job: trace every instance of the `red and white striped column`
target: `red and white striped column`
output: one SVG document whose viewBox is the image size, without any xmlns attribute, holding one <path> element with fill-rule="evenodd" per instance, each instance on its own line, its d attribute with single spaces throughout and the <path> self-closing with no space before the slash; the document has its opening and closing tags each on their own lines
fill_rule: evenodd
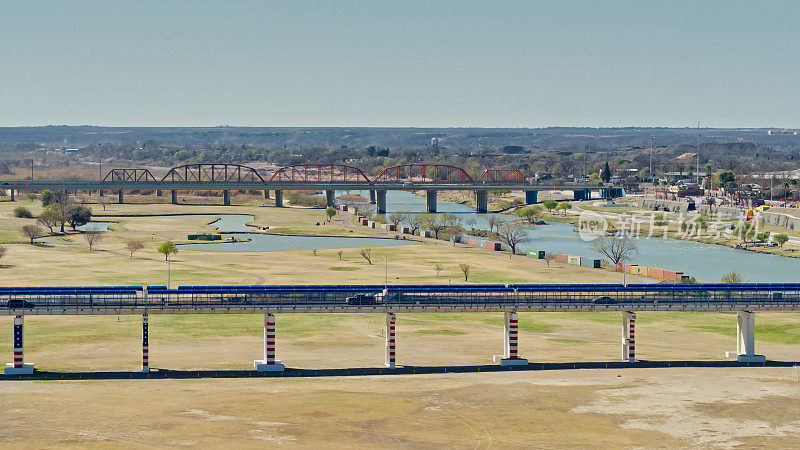
<svg viewBox="0 0 800 450">
<path fill-rule="evenodd" d="M 275 317 L 273 314 L 267 313 L 264 320 L 264 360 L 254 360 L 254 366 L 259 372 L 266 371 L 284 371 L 284 366 L 281 361 L 276 359 L 276 328 Z"/>
<path fill-rule="evenodd" d="M 633 363 L 635 362 L 635 326 L 636 314 L 631 312 L 629 323 L 628 349 L 628 362 Z"/>
<path fill-rule="evenodd" d="M 396 317 L 394 313 L 386 313 L 386 320 L 385 335 L 386 339 L 385 352 L 385 366 L 392 369 L 396 368 L 395 354 L 396 350 L 395 331 Z"/>
<path fill-rule="evenodd" d="M 631 363 L 635 362 L 635 327 L 636 313 L 624 311 L 621 312 L 622 322 L 622 335 L 621 358 L 624 362 L 626 360 Z"/>
<path fill-rule="evenodd" d="M 13 363 L 7 363 L 3 374 L 9 375 L 28 374 L 33 374 L 34 363 L 24 363 L 24 359 L 23 316 L 19 315 L 13 319 Z"/>
<path fill-rule="evenodd" d="M 504 312 L 504 355 L 494 355 L 494 361 L 502 365 L 528 365 L 528 360 L 519 357 L 518 346 L 518 316 L 516 312 Z"/>
<path fill-rule="evenodd" d="M 149 329 L 148 314 L 144 313 L 142 317 L 142 356 L 141 373 L 149 373 Z"/>
</svg>

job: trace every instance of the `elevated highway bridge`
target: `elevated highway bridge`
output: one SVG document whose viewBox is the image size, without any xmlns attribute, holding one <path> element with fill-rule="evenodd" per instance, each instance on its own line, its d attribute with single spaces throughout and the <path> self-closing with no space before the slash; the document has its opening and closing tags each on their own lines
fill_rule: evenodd
<svg viewBox="0 0 800 450">
<path fill-rule="evenodd" d="M 518 169 L 487 169 L 474 179 L 463 169 L 454 166 L 433 164 L 407 164 L 384 168 L 374 179 L 355 167 L 337 164 L 304 164 L 281 167 L 268 176 L 253 168 L 236 164 L 195 164 L 171 168 L 162 176 L 155 176 L 150 170 L 141 168 L 123 168 L 110 170 L 103 179 L 98 181 L 80 180 L 12 180 L 0 182 L 1 188 L 11 190 L 11 200 L 15 200 L 15 193 L 46 190 L 116 192 L 119 204 L 124 202 L 124 192 L 136 191 L 155 192 L 158 197 L 165 191 L 170 191 L 172 203 L 178 204 L 178 191 L 214 190 L 223 192 L 223 204 L 230 205 L 230 191 L 263 191 L 266 198 L 270 198 L 270 191 L 274 192 L 275 206 L 283 206 L 283 191 L 288 190 L 325 190 L 328 207 L 335 204 L 334 192 L 338 190 L 365 190 L 370 192 L 370 198 L 377 206 L 378 213 L 386 213 L 386 191 L 427 191 L 427 212 L 437 212 L 437 191 L 446 190 L 474 191 L 476 198 L 477 211 L 484 214 L 487 210 L 488 192 L 494 190 L 524 191 L 527 204 L 537 203 L 539 190 L 572 191 L 574 200 L 620 197 L 624 195 L 623 188 L 571 183 L 536 184 L 526 179 Z"/>
<path fill-rule="evenodd" d="M 283 370 L 283 365 L 276 358 L 275 314 L 294 313 L 379 313 L 386 317 L 386 367 L 395 368 L 395 314 L 421 312 L 502 312 L 504 316 L 504 350 L 502 355 L 495 355 L 495 361 L 502 365 L 523 365 L 529 363 L 518 355 L 518 312 L 544 312 L 548 311 L 579 312 L 619 311 L 622 321 L 621 356 L 623 360 L 635 363 L 635 320 L 637 311 L 703 311 L 734 312 L 737 316 L 737 352 L 728 354 L 741 362 L 763 362 L 765 357 L 755 354 L 755 313 L 761 311 L 800 311 L 800 284 L 757 284 L 750 284 L 566 284 L 538 285 L 528 284 L 446 285 L 313 285 L 183 286 L 173 289 L 161 286 L 87 287 L 0 287 L 0 315 L 14 316 L 14 362 L 7 365 L 5 374 L 27 374 L 33 372 L 33 365 L 24 361 L 23 319 L 25 315 L 101 315 L 136 314 L 142 316 L 142 371 L 149 371 L 148 315 L 153 314 L 264 314 L 264 359 L 253 362 L 258 371 Z"/>
</svg>

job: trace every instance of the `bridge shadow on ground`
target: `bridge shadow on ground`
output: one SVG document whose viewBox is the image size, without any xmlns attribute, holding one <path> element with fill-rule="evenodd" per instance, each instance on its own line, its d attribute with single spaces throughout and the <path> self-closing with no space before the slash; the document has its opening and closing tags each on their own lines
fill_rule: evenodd
<svg viewBox="0 0 800 450">
<path fill-rule="evenodd" d="M 286 368 L 284 372 L 258 372 L 254 370 L 185 370 L 151 369 L 150 373 L 132 372 L 59 372 L 35 371 L 33 375 L 0 375 L 0 380 L 110 380 L 133 379 L 180 379 L 203 378 L 304 377 L 334 377 L 357 376 L 462 373 L 574 370 L 579 369 L 688 368 L 779 367 L 790 367 L 800 363 L 788 361 L 769 361 L 758 363 L 742 363 L 735 361 L 690 361 L 639 361 L 632 363 L 620 361 L 608 362 L 533 363 L 517 366 L 481 365 L 457 366 L 403 366 L 393 369 L 376 367 L 335 369 L 300 369 Z"/>
</svg>

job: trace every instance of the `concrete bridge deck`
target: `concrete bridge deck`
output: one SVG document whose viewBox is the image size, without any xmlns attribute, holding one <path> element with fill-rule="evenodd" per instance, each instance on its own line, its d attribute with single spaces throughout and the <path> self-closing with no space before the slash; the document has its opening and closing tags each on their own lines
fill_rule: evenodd
<svg viewBox="0 0 800 450">
<path fill-rule="evenodd" d="M 627 285 L 605 284 L 572 284 L 532 285 L 528 284 L 458 285 L 320 285 L 292 286 L 281 285 L 227 286 L 183 286 L 173 289 L 161 286 L 83 287 L 0 287 L 0 315 L 14 315 L 14 362 L 7 365 L 5 373 L 11 375 L 32 374 L 34 365 L 24 362 L 23 325 L 25 315 L 71 315 L 140 314 L 142 318 L 142 372 L 149 372 L 149 314 L 229 314 L 256 313 L 264 315 L 264 359 L 253 361 L 257 371 L 281 371 L 285 368 L 276 357 L 275 313 L 383 313 L 386 318 L 386 368 L 395 369 L 395 326 L 397 313 L 426 312 L 502 312 L 504 316 L 504 352 L 493 359 L 502 366 L 528 365 L 528 361 L 518 355 L 518 312 L 529 311 L 539 312 L 552 311 L 577 312 L 619 311 L 622 319 L 621 359 L 635 363 L 635 327 L 636 311 L 702 311 L 735 312 L 737 319 L 737 351 L 726 353 L 740 362 L 755 363 L 764 362 L 767 358 L 755 354 L 755 311 L 800 311 L 800 283 L 754 283 L 750 284 L 642 284 Z"/>
</svg>

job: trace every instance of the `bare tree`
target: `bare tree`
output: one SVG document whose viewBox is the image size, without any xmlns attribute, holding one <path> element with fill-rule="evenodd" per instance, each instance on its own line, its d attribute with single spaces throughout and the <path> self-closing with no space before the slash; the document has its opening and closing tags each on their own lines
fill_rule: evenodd
<svg viewBox="0 0 800 450">
<path fill-rule="evenodd" d="M 93 248 L 93 244 L 102 240 L 102 234 L 100 231 L 92 230 L 88 230 L 83 233 L 84 239 L 88 242 L 90 252 Z"/>
<path fill-rule="evenodd" d="M 144 248 L 144 244 L 140 241 L 129 241 L 126 245 L 126 249 L 129 251 L 130 255 L 131 259 L 132 258 L 134 253 L 143 249 Z"/>
<path fill-rule="evenodd" d="M 434 214 L 426 214 L 423 218 L 423 223 L 425 227 L 433 231 L 436 239 L 439 239 L 439 234 L 455 227 L 459 226 L 459 220 L 455 215 L 448 213 L 443 213 L 438 216 Z"/>
<path fill-rule="evenodd" d="M 614 265 L 628 261 L 638 253 L 638 248 L 635 242 L 631 238 L 622 236 L 607 237 L 603 236 L 595 240 L 591 246 L 592 250 L 604 256 Z"/>
<path fill-rule="evenodd" d="M 340 261 L 342 260 L 343 251 L 339 250 L 341 251 L 337 251 L 337 254 Z"/>
<path fill-rule="evenodd" d="M 0 246 L 0 258 L 4 257 L 7 252 L 7 248 L 4 246 Z"/>
<path fill-rule="evenodd" d="M 461 271 L 462 271 L 464 275 L 465 281 L 468 281 L 468 279 L 470 271 L 470 266 L 469 264 L 465 264 L 461 263 L 463 264 L 459 264 L 459 267 Z"/>
<path fill-rule="evenodd" d="M 510 256 L 516 253 L 517 245 L 530 241 L 530 237 L 528 236 L 527 232 L 522 226 L 517 223 L 511 222 L 502 222 L 498 227 L 498 233 L 500 240 L 510 248 Z"/>
<path fill-rule="evenodd" d="M 419 229 L 422 223 L 423 219 L 423 215 L 415 213 L 404 213 L 404 221 L 409 225 L 412 234 L 415 234 Z"/>
<path fill-rule="evenodd" d="M 400 224 L 404 219 L 404 215 L 401 213 L 397 212 L 393 212 L 387 217 L 388 221 L 392 223 L 396 226 L 397 228 Z"/>
<path fill-rule="evenodd" d="M 24 225 L 21 231 L 22 235 L 30 239 L 30 243 L 33 244 L 35 239 L 45 236 L 45 230 L 41 227 L 37 225 L 29 224 L 31 225 Z"/>
<path fill-rule="evenodd" d="M 61 220 L 61 215 L 55 208 L 51 207 L 46 207 L 42 212 L 37 219 L 38 223 L 49 229 L 51 234 L 53 233 L 53 227 L 57 225 Z"/>
<path fill-rule="evenodd" d="M 372 265 L 371 258 L 371 249 L 367 248 L 368 249 L 364 249 L 360 250 L 359 254 L 363 257 L 368 261 L 369 265 Z"/>
<path fill-rule="evenodd" d="M 105 211 L 109 202 L 108 198 L 104 196 L 100 196 L 102 197 L 98 197 L 98 202 L 102 207 L 104 212 Z"/>
<path fill-rule="evenodd" d="M 489 231 L 493 232 L 495 228 L 499 226 L 500 220 L 494 215 L 490 215 L 488 219 L 488 224 L 490 229 Z"/>
<path fill-rule="evenodd" d="M 441 264 L 436 264 L 434 267 L 435 272 L 436 270 L 436 276 L 439 277 L 440 273 L 444 268 Z"/>
</svg>

